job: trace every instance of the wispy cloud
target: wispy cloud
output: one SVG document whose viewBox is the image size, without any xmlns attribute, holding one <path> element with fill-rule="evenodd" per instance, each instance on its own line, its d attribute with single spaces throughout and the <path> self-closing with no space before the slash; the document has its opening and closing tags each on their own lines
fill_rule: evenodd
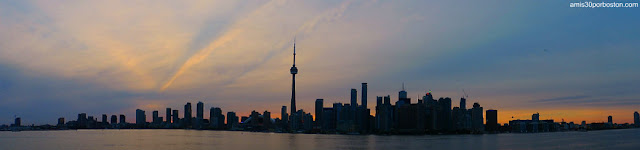
<svg viewBox="0 0 640 150">
<path fill-rule="evenodd" d="M 579 95 L 577 96 L 572 96 L 560 97 L 544 99 L 536 100 L 534 101 L 539 102 L 550 102 L 567 101 L 573 101 L 582 100 L 587 98 L 591 98 L 591 96 L 583 95 Z"/>
</svg>

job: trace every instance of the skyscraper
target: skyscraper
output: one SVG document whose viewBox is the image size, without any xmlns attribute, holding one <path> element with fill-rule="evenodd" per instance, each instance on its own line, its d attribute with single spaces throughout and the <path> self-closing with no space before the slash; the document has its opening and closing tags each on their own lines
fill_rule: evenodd
<svg viewBox="0 0 640 150">
<path fill-rule="evenodd" d="M 640 126 L 640 115 L 637 111 L 635 112 L 634 113 L 634 123 L 636 126 Z"/>
<path fill-rule="evenodd" d="M 77 124 L 79 125 L 76 125 L 80 128 L 86 128 L 88 120 L 87 118 L 87 114 L 85 113 L 81 113 L 79 114 L 78 115 Z"/>
<path fill-rule="evenodd" d="M 447 130 L 451 130 L 452 128 L 451 106 L 451 98 L 447 97 L 445 98 L 439 98 L 438 103 L 438 107 L 436 108 L 439 108 L 437 112 L 437 121 L 438 129 Z M 480 115 L 482 115 L 482 112 L 480 112 Z"/>
<path fill-rule="evenodd" d="M 204 106 L 203 102 L 198 102 L 197 105 L 196 122 L 196 128 L 200 128 L 202 127 L 203 119 L 203 110 Z"/>
<path fill-rule="evenodd" d="M 315 119 L 316 127 L 321 127 L 323 123 L 322 124 L 323 118 L 323 99 L 317 99 L 315 102 Z"/>
<path fill-rule="evenodd" d="M 166 108 L 166 117 L 165 115 L 166 119 L 166 123 L 168 124 L 172 123 L 172 114 L 171 116 L 172 112 L 172 109 L 170 108 Z"/>
<path fill-rule="evenodd" d="M 238 121 L 238 117 L 237 117 L 235 112 L 228 112 L 227 115 L 227 127 L 228 129 L 232 129 L 237 125 Z"/>
<path fill-rule="evenodd" d="M 612 120 L 612 116 L 608 116 L 608 122 L 609 124 L 613 124 Z"/>
<path fill-rule="evenodd" d="M 497 110 L 494 110 L 490 109 L 486 111 L 486 130 L 491 132 L 499 130 L 498 129 L 498 127 L 499 125 L 497 121 Z"/>
<path fill-rule="evenodd" d="M 141 128 L 144 127 L 144 126 L 146 122 L 146 115 L 144 110 L 138 109 L 136 111 L 136 123 L 137 127 Z"/>
<path fill-rule="evenodd" d="M 191 123 L 192 113 L 192 109 L 190 101 L 189 103 L 188 101 L 184 107 L 184 124 L 183 122 L 184 127 L 190 127 Z"/>
<path fill-rule="evenodd" d="M 111 118 L 111 124 L 117 124 L 117 116 L 116 115 L 112 115 Z"/>
<path fill-rule="evenodd" d="M 362 87 L 361 91 L 362 90 L 361 102 L 362 108 L 363 106 L 366 111 L 367 107 L 367 83 L 362 83 Z"/>
<path fill-rule="evenodd" d="M 159 117 L 159 111 L 155 110 L 152 112 L 152 123 L 156 124 L 160 122 Z"/>
<path fill-rule="evenodd" d="M 357 90 L 355 89 L 351 89 L 351 100 L 350 98 L 351 103 L 350 103 L 352 108 L 355 110 L 355 108 L 356 108 L 358 104 L 357 103 Z"/>
<path fill-rule="evenodd" d="M 58 118 L 58 122 L 57 126 L 60 127 L 64 126 L 65 124 L 65 120 L 62 116 L 61 118 Z"/>
<path fill-rule="evenodd" d="M 292 75 L 292 90 L 291 105 L 291 109 L 290 114 L 293 115 L 294 115 L 296 111 L 295 94 L 295 76 L 298 72 L 298 70 L 296 66 L 295 65 L 295 54 L 296 56 L 295 47 L 295 38 L 294 40 L 294 44 L 293 51 L 294 49 L 293 56 L 293 65 L 290 70 L 290 72 Z"/>
<path fill-rule="evenodd" d="M 263 114 L 263 126 L 267 129 L 271 128 L 272 126 L 271 117 L 270 113 L 271 114 L 270 112 L 266 111 L 264 111 Z"/>
<path fill-rule="evenodd" d="M 397 104 L 411 104 L 411 102 L 409 98 L 407 96 L 407 92 L 405 91 L 404 82 L 402 85 L 402 89 L 403 90 L 399 91 L 399 103 Z"/>
<path fill-rule="evenodd" d="M 224 118 L 224 117 L 220 108 L 216 107 L 211 107 L 210 112 L 210 125 L 215 129 L 219 129 L 223 128 L 225 119 Z"/>
<path fill-rule="evenodd" d="M 484 131 L 483 126 L 483 109 L 478 103 L 474 103 L 473 106 L 471 114 L 472 130 L 478 132 Z"/>
<path fill-rule="evenodd" d="M 172 116 L 173 124 L 175 124 L 179 123 L 180 119 L 179 121 L 179 110 L 172 110 L 172 114 L 173 114 Z"/>
<path fill-rule="evenodd" d="M 462 110 L 466 110 L 466 99 L 465 98 L 461 98 L 460 101 L 460 109 Z"/>
<path fill-rule="evenodd" d="M 21 119 L 22 118 L 19 117 L 15 118 L 14 122 L 14 126 L 19 127 L 21 126 Z"/>
<path fill-rule="evenodd" d="M 121 114 L 120 113 L 119 118 L 120 118 L 119 123 L 125 125 L 126 123 L 126 119 L 125 115 Z"/>
<path fill-rule="evenodd" d="M 281 123 L 282 121 L 281 126 L 284 130 L 285 129 L 287 128 L 289 115 L 287 113 L 286 108 L 287 110 L 286 106 L 282 106 L 281 113 Z"/>
<path fill-rule="evenodd" d="M 107 114 L 106 116 L 106 114 L 102 114 L 102 124 L 104 125 L 108 124 Z"/>
</svg>

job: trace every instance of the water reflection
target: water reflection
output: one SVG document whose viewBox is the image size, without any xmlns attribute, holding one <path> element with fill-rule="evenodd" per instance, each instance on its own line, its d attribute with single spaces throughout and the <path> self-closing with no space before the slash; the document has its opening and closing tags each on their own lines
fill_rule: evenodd
<svg viewBox="0 0 640 150">
<path fill-rule="evenodd" d="M 474 135 L 436 135 L 414 136 L 387 136 L 365 135 L 323 135 L 301 134 L 262 133 L 248 132 L 181 130 L 89 130 L 6 132 L 0 132 L 0 150 L 23 149 L 51 149 L 55 150 L 78 149 L 93 149 L 97 150 L 116 149 L 186 149 L 249 149 L 253 150 L 316 149 L 322 150 L 329 149 L 359 150 L 366 149 L 379 149 L 383 150 L 394 149 L 536 149 L 638 149 L 640 145 L 636 140 L 640 138 L 640 129 L 626 129 L 622 130 L 615 130 L 584 132 L 566 132 L 531 134 L 496 134 Z"/>
</svg>

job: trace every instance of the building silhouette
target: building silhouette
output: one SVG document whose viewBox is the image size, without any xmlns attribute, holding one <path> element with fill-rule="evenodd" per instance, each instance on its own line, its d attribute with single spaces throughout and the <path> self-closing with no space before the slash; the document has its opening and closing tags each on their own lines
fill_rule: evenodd
<svg viewBox="0 0 640 150">
<path fill-rule="evenodd" d="M 486 114 L 486 131 L 490 132 L 494 132 L 498 131 L 499 124 L 498 124 L 497 120 L 497 116 L 498 114 L 497 110 L 494 110 L 490 109 L 488 110 L 487 110 L 485 114 Z"/>
<path fill-rule="evenodd" d="M 203 112 L 204 107 L 204 103 L 202 102 L 198 102 L 197 104 L 196 121 L 195 128 L 199 128 L 198 129 L 202 128 L 203 121 L 204 117 L 204 112 Z"/>
<path fill-rule="evenodd" d="M 172 122 L 172 109 L 170 108 L 166 108 L 165 115 L 165 119 L 166 119 L 165 123 L 167 124 L 171 124 Z"/>
<path fill-rule="evenodd" d="M 120 124 L 125 125 L 127 124 L 126 120 L 126 116 L 122 114 L 120 114 L 119 117 L 120 120 L 119 121 Z"/>
<path fill-rule="evenodd" d="M 228 112 L 227 115 L 227 129 L 232 130 L 233 130 L 238 127 L 238 120 L 239 118 L 237 117 L 235 112 Z"/>
<path fill-rule="evenodd" d="M 172 110 L 173 115 L 172 116 L 172 126 L 175 127 L 179 125 L 180 124 L 179 111 L 180 110 Z"/>
<path fill-rule="evenodd" d="M 634 113 L 634 123 L 636 126 L 640 126 L 640 115 L 637 111 L 635 112 Z"/>
<path fill-rule="evenodd" d="M 480 132 L 484 131 L 483 122 L 484 121 L 483 116 L 483 109 L 478 103 L 474 103 L 473 106 L 471 115 L 472 123 L 472 131 L 476 132 Z"/>
<path fill-rule="evenodd" d="M 222 112 L 221 108 L 216 107 L 212 107 L 210 110 L 210 126 L 214 129 L 223 129 L 225 124 L 224 125 L 225 117 L 222 113 Z"/>
<path fill-rule="evenodd" d="M 65 119 L 63 117 L 59 117 L 61 118 L 58 118 L 58 122 L 57 125 L 58 127 L 62 127 L 65 126 Z"/>
<path fill-rule="evenodd" d="M 184 107 L 184 116 L 183 116 L 184 118 L 182 122 L 182 126 L 186 128 L 190 128 L 192 124 L 192 107 L 190 102 L 187 102 Z"/>
<path fill-rule="evenodd" d="M 324 121 L 323 114 L 323 99 L 316 99 L 315 104 L 315 125 L 317 129 L 322 129 L 323 121 Z"/>
<path fill-rule="evenodd" d="M 144 110 L 138 109 L 136 111 L 136 126 L 139 128 L 144 128 L 146 123 L 146 115 Z"/>
<path fill-rule="evenodd" d="M 117 120 L 118 122 L 117 117 L 116 115 L 111 115 L 110 119 L 111 123 L 110 121 L 111 125 L 113 125 L 117 124 Z"/>
</svg>

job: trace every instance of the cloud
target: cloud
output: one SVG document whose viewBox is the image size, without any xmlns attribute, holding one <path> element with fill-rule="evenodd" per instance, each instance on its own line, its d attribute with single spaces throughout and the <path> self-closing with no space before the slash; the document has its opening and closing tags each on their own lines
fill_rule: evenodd
<svg viewBox="0 0 640 150">
<path fill-rule="evenodd" d="M 591 96 L 581 95 L 577 95 L 579 96 L 575 96 L 559 97 L 546 99 L 534 100 L 537 102 L 548 102 L 565 101 L 572 101 L 581 100 L 587 98 L 591 98 Z"/>
</svg>

